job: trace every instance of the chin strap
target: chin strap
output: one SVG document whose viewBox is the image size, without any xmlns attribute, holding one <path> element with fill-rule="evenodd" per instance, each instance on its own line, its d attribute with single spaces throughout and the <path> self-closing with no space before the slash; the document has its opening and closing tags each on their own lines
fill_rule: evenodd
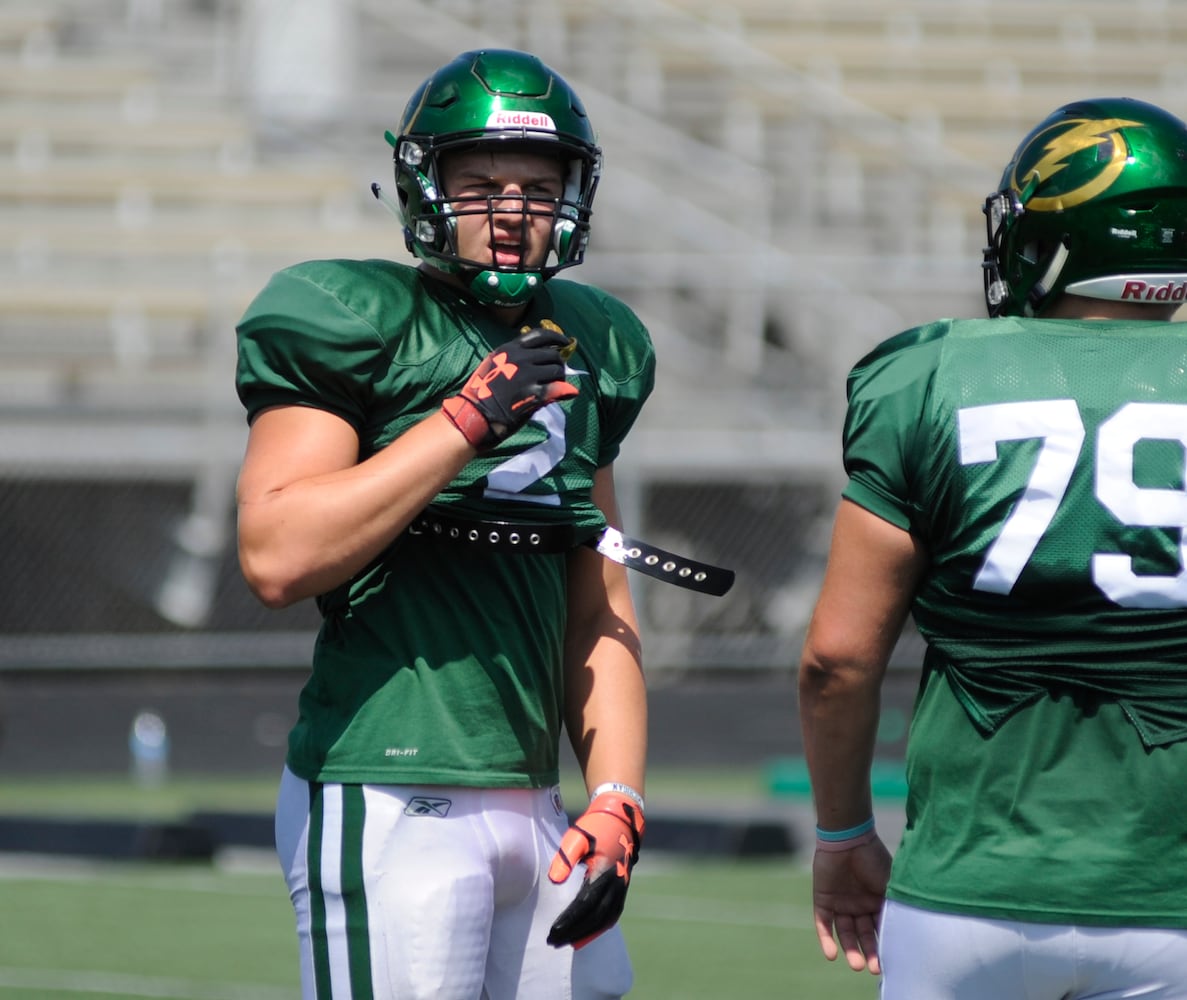
<svg viewBox="0 0 1187 1000">
<path fill-rule="evenodd" d="M 370 187 L 374 197 L 398 219 L 402 220 L 402 214 L 398 202 L 385 192 L 377 182 L 373 182 Z"/>
<path fill-rule="evenodd" d="M 1058 280 L 1069 255 L 1069 250 L 1067 244 L 1068 237 L 1064 236 L 1052 254 L 1042 278 L 1034 284 L 1028 293 L 1024 308 L 1025 314 L 1030 317 L 1036 316 L 1052 288 Z"/>
</svg>

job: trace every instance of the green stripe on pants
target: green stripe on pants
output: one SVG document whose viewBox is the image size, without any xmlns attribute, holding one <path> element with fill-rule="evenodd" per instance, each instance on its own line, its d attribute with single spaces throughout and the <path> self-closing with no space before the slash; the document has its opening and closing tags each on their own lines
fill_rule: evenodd
<svg viewBox="0 0 1187 1000">
<path fill-rule="evenodd" d="M 312 949 L 318 1000 L 372 1000 L 369 937 L 362 851 L 365 808 L 362 786 L 356 785 L 323 785 L 311 783 L 308 854 Z"/>
</svg>

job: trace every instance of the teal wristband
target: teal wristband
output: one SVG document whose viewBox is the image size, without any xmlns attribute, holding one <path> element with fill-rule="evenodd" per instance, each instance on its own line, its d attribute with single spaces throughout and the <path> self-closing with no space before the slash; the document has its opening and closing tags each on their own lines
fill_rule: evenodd
<svg viewBox="0 0 1187 1000">
<path fill-rule="evenodd" d="M 816 833 L 818 840 L 828 843 L 834 843 L 856 839 L 872 832 L 875 826 L 875 821 L 873 815 L 866 821 L 848 829 L 837 831 L 826 831 L 817 826 Z"/>
</svg>

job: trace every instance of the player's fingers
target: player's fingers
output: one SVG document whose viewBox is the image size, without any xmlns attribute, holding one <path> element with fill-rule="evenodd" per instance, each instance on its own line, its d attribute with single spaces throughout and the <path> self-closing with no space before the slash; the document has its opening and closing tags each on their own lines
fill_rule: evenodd
<svg viewBox="0 0 1187 1000">
<path fill-rule="evenodd" d="M 832 916 L 831 912 L 816 909 L 815 914 L 815 925 L 821 950 L 828 961 L 834 961 L 838 955 L 838 949 L 833 935 Z"/>
<path fill-rule="evenodd" d="M 854 971 L 863 971 L 866 967 L 866 961 L 854 918 L 847 915 L 837 915 L 834 921 L 838 943 L 841 950 L 844 954 L 848 965 Z"/>
<path fill-rule="evenodd" d="M 548 383 L 543 392 L 543 400 L 546 404 L 560 400 L 574 397 L 579 395 L 579 388 L 567 382 L 558 380 L 553 382 Z"/>
<path fill-rule="evenodd" d="M 558 849 L 551 862 L 548 874 L 549 879 L 556 884 L 566 881 L 576 866 L 589 852 L 592 847 L 592 842 L 585 832 L 575 827 L 570 827 L 563 836 Z"/>
<path fill-rule="evenodd" d="M 861 949 L 870 972 L 875 975 L 880 975 L 880 966 L 878 950 L 879 947 L 876 922 L 874 918 L 868 915 L 857 918 L 857 932 Z"/>
</svg>

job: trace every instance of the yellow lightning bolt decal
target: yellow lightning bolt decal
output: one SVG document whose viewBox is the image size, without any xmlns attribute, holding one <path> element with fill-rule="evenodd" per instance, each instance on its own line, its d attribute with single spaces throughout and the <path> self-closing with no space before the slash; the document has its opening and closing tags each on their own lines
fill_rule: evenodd
<svg viewBox="0 0 1187 1000">
<path fill-rule="evenodd" d="M 1067 128 L 1068 122 L 1060 122 L 1051 129 L 1066 129 L 1049 141 L 1044 148 L 1044 155 L 1019 178 L 1016 168 L 1012 181 L 1015 190 L 1021 191 L 1032 176 L 1037 175 L 1040 182 L 1046 182 L 1066 168 L 1070 157 L 1078 151 L 1109 142 L 1112 148 L 1108 159 L 1097 176 L 1078 188 L 1056 195 L 1032 198 L 1026 205 L 1027 211 L 1058 211 L 1082 204 L 1109 188 L 1121 173 L 1127 161 L 1127 147 L 1117 131 L 1124 127 L 1142 127 L 1141 123 L 1122 119 L 1078 119 L 1072 121 L 1072 128 Z"/>
</svg>

